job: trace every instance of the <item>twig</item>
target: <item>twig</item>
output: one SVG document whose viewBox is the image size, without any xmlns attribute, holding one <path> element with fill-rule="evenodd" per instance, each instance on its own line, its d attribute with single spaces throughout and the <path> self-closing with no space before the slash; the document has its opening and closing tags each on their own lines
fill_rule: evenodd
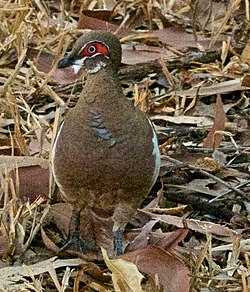
<svg viewBox="0 0 250 292">
<path fill-rule="evenodd" d="M 178 191 L 178 196 L 176 190 L 172 191 L 171 189 L 167 189 L 165 190 L 164 191 L 164 198 L 169 201 L 181 204 L 190 205 L 191 205 L 194 210 L 198 210 L 225 220 L 229 220 L 233 217 L 236 216 L 240 217 L 243 222 L 247 219 L 246 218 L 235 212 L 231 210 L 231 202 L 227 202 L 227 204 L 221 201 L 218 201 L 210 203 L 209 197 L 207 195 L 201 194 L 197 195 L 197 193 L 193 193 Z"/>
<path fill-rule="evenodd" d="M 33 240 L 40 229 L 47 215 L 50 210 L 50 205 L 48 204 L 44 210 L 40 219 L 39 220 L 39 221 L 35 227 L 34 225 L 32 232 L 31 232 L 29 237 L 25 243 L 23 247 L 23 254 L 26 251 L 32 241 Z M 34 219 L 35 221 L 35 218 Z"/>
<path fill-rule="evenodd" d="M 210 200 L 209 203 L 213 202 L 217 200 L 222 197 L 227 195 L 233 191 L 231 188 L 230 190 L 229 190 L 222 194 Z M 239 184 L 234 188 L 239 189 L 243 187 L 248 185 L 249 183 L 250 185 L 250 180 L 248 180 L 244 182 Z"/>
<path fill-rule="evenodd" d="M 14 72 L 9 76 L 5 83 L 0 89 L 0 95 L 3 94 L 4 94 L 8 87 L 16 77 L 19 72 L 20 68 L 21 68 L 26 57 L 27 49 L 26 47 L 22 52 L 19 59 L 18 63 L 16 64 Z"/>
<path fill-rule="evenodd" d="M 204 170 L 198 168 L 192 165 L 188 164 L 183 164 L 184 167 L 187 167 L 208 177 L 212 179 L 218 183 L 219 183 L 225 186 L 229 189 L 235 192 L 246 200 L 249 201 L 250 201 L 250 197 L 247 194 L 233 186 L 232 186 L 226 182 L 208 172 Z M 182 164 L 182 162 L 178 160 L 172 158 L 168 156 L 165 156 L 166 158 L 172 162 L 180 164 Z"/>
</svg>

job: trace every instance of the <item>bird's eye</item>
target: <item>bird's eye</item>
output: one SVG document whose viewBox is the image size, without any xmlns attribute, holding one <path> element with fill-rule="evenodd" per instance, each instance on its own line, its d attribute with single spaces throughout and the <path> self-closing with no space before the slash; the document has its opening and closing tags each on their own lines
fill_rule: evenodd
<svg viewBox="0 0 250 292">
<path fill-rule="evenodd" d="M 78 54 L 79 56 L 79 58 L 91 57 L 95 57 L 97 53 L 97 55 L 101 55 L 108 56 L 109 52 L 107 47 L 102 43 L 97 41 L 92 42 L 82 47 Z"/>
<path fill-rule="evenodd" d="M 96 47 L 93 45 L 92 45 L 88 47 L 88 52 L 92 54 L 96 52 Z"/>
</svg>

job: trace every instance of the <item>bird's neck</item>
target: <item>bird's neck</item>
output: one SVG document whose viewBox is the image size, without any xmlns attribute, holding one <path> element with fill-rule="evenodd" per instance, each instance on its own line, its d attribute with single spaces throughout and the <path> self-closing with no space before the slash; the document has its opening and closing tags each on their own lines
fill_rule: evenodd
<svg viewBox="0 0 250 292">
<path fill-rule="evenodd" d="M 102 107 L 111 103 L 116 103 L 121 97 L 125 99 L 123 95 L 122 91 L 117 72 L 110 68 L 106 67 L 99 70 L 99 71 L 93 74 L 88 74 L 85 85 L 79 99 L 77 103 L 77 107 L 82 106 L 86 107 L 87 106 L 100 106 Z"/>
</svg>

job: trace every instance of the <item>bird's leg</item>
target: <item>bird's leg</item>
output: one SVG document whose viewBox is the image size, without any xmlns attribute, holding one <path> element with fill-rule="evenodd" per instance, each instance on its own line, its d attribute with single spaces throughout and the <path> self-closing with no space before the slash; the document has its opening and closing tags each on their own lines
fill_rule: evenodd
<svg viewBox="0 0 250 292">
<path fill-rule="evenodd" d="M 75 251 L 81 252 L 89 250 L 93 250 L 93 247 L 91 248 L 90 244 L 89 244 L 81 238 L 80 233 L 80 215 L 81 211 L 78 209 L 73 209 L 72 212 L 71 220 L 69 230 L 68 242 L 61 248 L 61 252 L 67 249 L 77 250 Z"/>
<path fill-rule="evenodd" d="M 66 244 L 61 248 L 61 251 L 63 251 L 67 249 L 72 249 L 76 250 L 80 252 L 82 251 L 82 249 L 80 241 L 80 210 L 74 209 L 73 209 L 70 223 L 69 230 L 68 240 Z"/>
<path fill-rule="evenodd" d="M 123 254 L 123 240 L 122 242 L 123 235 L 123 231 L 119 226 L 119 228 L 113 231 L 114 248 L 115 256 L 119 256 Z"/>
<path fill-rule="evenodd" d="M 113 223 L 114 221 L 113 230 L 113 236 L 114 252 L 115 256 L 119 256 L 123 254 L 123 233 L 127 224 L 132 216 L 134 214 L 135 210 L 134 206 L 123 202 L 124 203 L 119 203 L 117 207 L 115 208 L 114 213 L 112 217 Z"/>
</svg>

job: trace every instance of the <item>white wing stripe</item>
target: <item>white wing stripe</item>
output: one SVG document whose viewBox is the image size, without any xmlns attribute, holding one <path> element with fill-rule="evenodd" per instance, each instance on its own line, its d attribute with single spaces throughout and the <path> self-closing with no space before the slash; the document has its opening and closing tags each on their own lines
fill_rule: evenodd
<svg viewBox="0 0 250 292">
<path fill-rule="evenodd" d="M 155 156 L 155 168 L 153 174 L 153 179 L 152 177 L 153 184 L 155 183 L 159 174 L 161 162 L 161 158 L 158 143 L 157 136 L 153 125 L 151 121 L 148 119 L 149 122 L 152 128 L 153 134 L 153 136 L 152 141 L 154 146 L 153 150 L 152 155 Z"/>
<path fill-rule="evenodd" d="M 56 176 L 54 166 L 54 161 L 56 153 L 56 149 L 59 136 L 61 131 L 64 124 L 64 121 L 63 121 L 60 126 L 55 138 L 54 143 L 52 149 L 51 157 L 52 171 L 54 178 L 56 182 L 59 187 L 60 189 L 61 187 L 61 186 L 58 182 Z"/>
</svg>

